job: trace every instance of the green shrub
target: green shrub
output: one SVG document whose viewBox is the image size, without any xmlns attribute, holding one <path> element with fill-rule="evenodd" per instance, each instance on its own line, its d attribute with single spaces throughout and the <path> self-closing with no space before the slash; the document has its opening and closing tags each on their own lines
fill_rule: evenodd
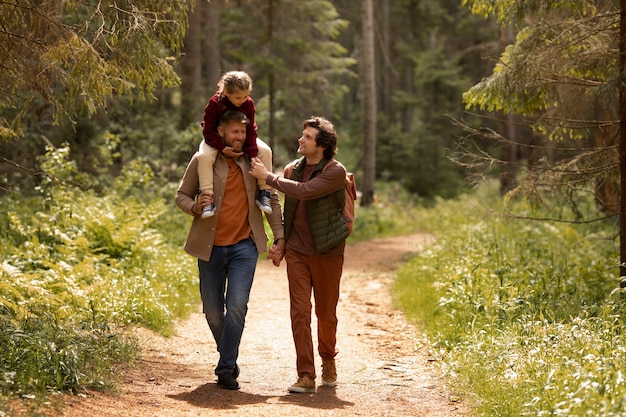
<svg viewBox="0 0 626 417">
<path fill-rule="evenodd" d="M 410 194 L 398 183 L 377 183 L 376 197 L 374 203 L 369 207 L 360 207 L 360 198 L 355 203 L 355 220 L 353 230 L 353 235 L 349 236 L 348 242 L 357 242 L 361 240 L 417 233 L 422 227 L 419 206 L 422 201 Z"/>
<path fill-rule="evenodd" d="M 187 227 L 165 229 L 166 236 L 157 226 L 182 222 L 180 212 L 173 204 L 173 191 L 168 205 L 158 194 L 150 200 L 143 201 L 133 195 L 132 189 L 142 190 L 152 186 L 144 164 L 131 164 L 105 196 L 75 186 L 82 181 L 67 158 L 67 150 L 50 150 L 43 164 L 49 175 L 40 186 L 41 197 L 21 200 L 6 197 L 0 207 L 1 237 L 0 294 L 0 395 L 8 398 L 15 394 L 44 396 L 54 390 L 78 391 L 81 387 L 110 388 L 115 384 L 114 364 L 133 360 L 138 345 L 128 330 L 139 325 L 170 335 L 175 320 L 187 314 L 197 303 L 197 270 L 193 259 L 181 251 Z M 71 178 L 74 185 L 60 178 Z"/>
</svg>

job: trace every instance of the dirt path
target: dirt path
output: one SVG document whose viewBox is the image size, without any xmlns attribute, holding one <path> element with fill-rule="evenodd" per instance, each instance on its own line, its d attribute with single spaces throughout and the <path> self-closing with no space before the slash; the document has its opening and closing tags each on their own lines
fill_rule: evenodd
<svg viewBox="0 0 626 417">
<path fill-rule="evenodd" d="M 287 283 L 284 263 L 277 269 L 268 261 L 261 261 L 258 266 L 239 358 L 241 391 L 229 391 L 218 388 L 213 371 L 217 354 L 204 317 L 198 311 L 177 326 L 175 336 L 165 339 L 145 331 L 140 333 L 145 347 L 139 366 L 126 374 L 121 391 L 116 397 L 97 393 L 86 397 L 68 397 L 64 416 L 108 417 L 113 416 L 266 416 L 467 416 L 463 404 L 444 391 L 434 369 L 430 367 L 427 356 L 416 348 L 416 331 L 399 311 L 392 309 L 389 291 L 393 271 L 407 254 L 420 250 L 427 243 L 428 235 L 413 235 L 365 242 L 348 246 L 339 306 L 338 354 L 337 359 L 338 387 L 319 387 L 316 394 L 289 394 L 286 388 L 297 379 L 295 368 L 295 352 L 290 330 Z"/>
</svg>

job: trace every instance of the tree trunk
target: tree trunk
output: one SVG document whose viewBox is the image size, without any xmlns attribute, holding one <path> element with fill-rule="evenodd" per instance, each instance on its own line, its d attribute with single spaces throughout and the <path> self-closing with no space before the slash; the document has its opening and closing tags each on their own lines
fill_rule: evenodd
<svg viewBox="0 0 626 417">
<path fill-rule="evenodd" d="M 276 90 L 275 81 L 275 76 L 273 68 L 270 67 L 268 78 L 269 113 L 268 128 L 268 143 L 271 148 L 274 148 L 275 144 L 275 88 Z M 274 0 L 269 0 L 268 17 L 268 39 L 270 56 L 273 56 L 274 52 L 273 41 L 274 43 Z"/>
<path fill-rule="evenodd" d="M 220 48 L 220 12 L 222 0 L 212 0 L 208 2 L 205 0 L 201 0 L 204 19 L 202 30 L 203 36 L 202 60 L 203 76 L 203 85 L 202 83 L 203 92 L 207 102 L 211 95 L 216 91 L 218 82 L 222 74 L 222 60 Z"/>
<path fill-rule="evenodd" d="M 624 70 L 626 70 L 626 0 L 620 0 L 620 28 L 619 51 L 619 67 L 621 78 L 619 85 L 619 113 L 620 117 L 619 150 L 620 176 L 620 200 L 619 217 L 620 231 L 619 235 L 620 251 L 620 264 L 619 273 L 621 280 L 620 287 L 626 288 L 626 89 L 624 77 Z"/>
<path fill-rule="evenodd" d="M 381 110 L 388 117 L 388 121 L 391 125 L 395 120 L 394 116 L 392 96 L 394 91 L 392 83 L 392 78 L 394 71 L 391 60 L 392 49 L 391 44 L 390 13 L 390 0 L 382 0 L 379 4 L 380 9 L 379 14 L 381 22 L 380 23 L 381 50 L 378 68 L 382 69 L 380 72 L 381 86 L 380 90 L 381 98 Z"/>
<path fill-rule="evenodd" d="M 374 29 L 373 0 L 363 0 L 362 18 L 363 24 L 363 57 L 361 67 L 364 92 L 364 145 L 363 184 L 362 191 L 361 206 L 368 206 L 372 204 L 374 195 L 374 189 L 376 174 L 376 117 L 377 113 L 375 79 Z"/>
<path fill-rule="evenodd" d="M 514 114 L 508 113 L 505 118 L 503 125 L 507 141 L 502 145 L 501 152 L 501 159 L 503 162 L 500 175 L 500 194 L 503 195 L 512 190 L 517 186 L 517 154 L 518 150 L 517 137 L 517 129 Z M 501 30 L 500 47 L 503 52 L 507 45 L 511 44 L 515 42 L 513 31 L 509 28 Z"/>
<path fill-rule="evenodd" d="M 196 1 L 195 6 L 189 15 L 189 26 L 184 40 L 183 55 L 180 60 L 180 70 L 182 101 L 180 123 L 180 128 L 185 129 L 192 123 L 201 121 L 203 113 L 202 96 L 202 71 L 201 24 L 202 19 L 201 6 L 202 1 Z M 201 138 L 198 138 L 198 143 L 200 143 Z"/>
<path fill-rule="evenodd" d="M 517 186 L 517 155 L 518 151 L 517 136 L 517 131 L 514 114 L 508 113 L 503 123 L 507 141 L 501 145 L 501 159 L 503 162 L 500 175 L 500 194 L 503 195 L 512 190 Z"/>
</svg>

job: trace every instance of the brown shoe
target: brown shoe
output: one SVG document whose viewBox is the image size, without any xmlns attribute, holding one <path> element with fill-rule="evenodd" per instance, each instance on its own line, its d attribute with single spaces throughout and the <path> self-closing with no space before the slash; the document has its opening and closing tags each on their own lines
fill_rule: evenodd
<svg viewBox="0 0 626 417">
<path fill-rule="evenodd" d="M 291 385 L 288 389 L 289 392 L 300 393 L 314 393 L 316 390 L 315 380 L 305 375 L 299 378 L 295 384 Z"/>
<path fill-rule="evenodd" d="M 337 385 L 337 375 L 335 363 L 335 359 L 322 360 L 322 381 L 323 385 L 333 387 Z"/>
</svg>

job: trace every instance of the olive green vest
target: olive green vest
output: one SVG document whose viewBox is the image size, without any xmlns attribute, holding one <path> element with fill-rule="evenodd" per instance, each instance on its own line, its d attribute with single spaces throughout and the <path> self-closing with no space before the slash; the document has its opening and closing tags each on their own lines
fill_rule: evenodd
<svg viewBox="0 0 626 417">
<path fill-rule="evenodd" d="M 340 190 L 320 198 L 312 200 L 303 201 L 306 205 L 307 213 L 309 221 L 309 225 L 315 244 L 316 252 L 320 254 L 332 248 L 340 243 L 348 237 L 349 233 L 347 224 L 339 212 L 332 195 L 337 193 L 337 199 L 342 205 L 345 200 L 345 189 L 343 186 Z M 286 195 L 284 205 L 284 220 L 285 238 L 288 240 L 292 231 L 294 217 L 297 205 L 300 201 L 297 199 Z M 304 157 L 294 163 L 289 179 L 296 181 L 302 182 L 305 163 Z M 313 178 L 321 173 L 325 165 L 330 162 L 324 158 L 316 167 L 313 172 L 311 178 Z"/>
</svg>

